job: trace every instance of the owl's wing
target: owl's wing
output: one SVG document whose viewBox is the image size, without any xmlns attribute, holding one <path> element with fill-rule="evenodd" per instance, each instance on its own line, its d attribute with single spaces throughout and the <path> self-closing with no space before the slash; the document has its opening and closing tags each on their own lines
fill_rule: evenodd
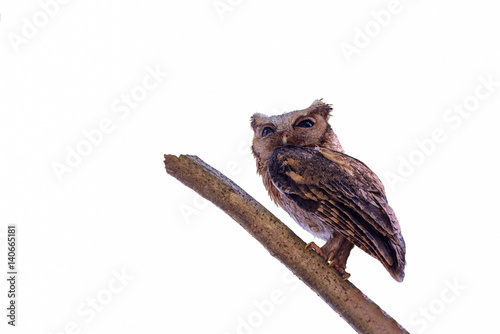
<svg viewBox="0 0 500 334">
<path fill-rule="evenodd" d="M 275 150 L 269 161 L 268 168 L 274 186 L 298 205 L 301 209 L 311 212 L 323 222 L 331 226 L 354 244 L 379 260 L 397 281 L 402 281 L 404 277 L 405 255 L 405 245 L 400 229 L 399 223 L 392 209 L 388 204 L 383 186 L 377 176 L 362 162 L 345 154 L 322 148 L 315 148 L 284 146 Z"/>
</svg>

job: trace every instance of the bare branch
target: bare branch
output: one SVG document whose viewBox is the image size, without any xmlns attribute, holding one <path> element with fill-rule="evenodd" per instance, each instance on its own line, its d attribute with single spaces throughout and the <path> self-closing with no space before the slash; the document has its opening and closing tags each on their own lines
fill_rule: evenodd
<svg viewBox="0 0 500 334">
<path fill-rule="evenodd" d="M 178 157 L 171 155 L 165 155 L 165 166 L 168 174 L 172 175 L 185 185 L 191 188 L 223 210 L 236 221 L 265 247 L 270 253 L 287 267 L 314 291 L 335 311 L 359 333 L 409 333 L 351 283 L 345 280 L 318 255 L 311 251 L 304 251 L 305 243 L 296 234 L 264 207 L 233 182 L 218 171 L 205 163 L 196 156 L 184 155 Z"/>
</svg>

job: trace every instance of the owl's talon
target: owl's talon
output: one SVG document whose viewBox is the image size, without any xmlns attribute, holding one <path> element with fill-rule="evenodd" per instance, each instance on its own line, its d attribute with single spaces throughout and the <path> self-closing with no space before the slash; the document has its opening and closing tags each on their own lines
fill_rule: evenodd
<svg viewBox="0 0 500 334">
<path fill-rule="evenodd" d="M 310 248 L 316 252 L 319 255 L 325 259 L 329 259 L 328 258 L 321 248 L 314 243 L 315 242 L 311 242 L 307 244 L 304 249 L 306 250 Z"/>
<path fill-rule="evenodd" d="M 351 275 L 345 271 L 345 267 L 340 266 L 336 261 L 336 259 L 334 259 L 329 265 L 329 266 L 334 268 L 340 275 L 344 281 L 345 281 L 350 278 Z"/>
<path fill-rule="evenodd" d="M 322 249 L 313 242 L 309 242 L 304 248 L 304 250 L 306 250 L 310 248 L 327 261 L 328 266 L 334 268 L 340 275 L 344 281 L 348 279 L 351 275 L 345 271 L 345 265 L 342 267 L 338 262 L 336 257 L 335 259 L 335 253 L 330 253 L 327 257 L 326 255 Z"/>
</svg>

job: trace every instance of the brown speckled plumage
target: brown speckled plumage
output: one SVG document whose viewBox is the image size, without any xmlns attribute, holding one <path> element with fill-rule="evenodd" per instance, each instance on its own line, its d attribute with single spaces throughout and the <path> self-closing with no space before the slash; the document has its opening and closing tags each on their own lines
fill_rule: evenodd
<svg viewBox="0 0 500 334">
<path fill-rule="evenodd" d="M 405 245 L 396 216 L 387 202 L 383 186 L 377 176 L 362 162 L 345 154 L 335 134 L 328 123 L 331 107 L 318 99 L 308 108 L 270 117 L 260 114 L 254 114 L 250 122 L 255 133 L 252 149 L 257 162 L 257 168 L 272 199 L 294 218 L 299 225 L 317 237 L 327 241 L 321 249 L 327 257 L 332 256 L 339 271 L 344 272 L 348 256 L 353 246 L 357 246 L 380 261 L 393 277 L 400 282 L 404 279 L 405 256 Z"/>
</svg>

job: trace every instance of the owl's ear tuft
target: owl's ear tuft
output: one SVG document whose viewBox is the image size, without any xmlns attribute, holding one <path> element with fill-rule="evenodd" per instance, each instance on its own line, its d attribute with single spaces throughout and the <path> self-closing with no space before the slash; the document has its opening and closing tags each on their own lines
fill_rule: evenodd
<svg viewBox="0 0 500 334">
<path fill-rule="evenodd" d="M 331 114 L 331 110 L 333 109 L 330 104 L 327 104 L 322 101 L 322 99 L 318 99 L 313 102 L 309 108 L 308 108 L 310 113 L 315 114 L 319 114 L 326 120 L 328 120 Z"/>
<path fill-rule="evenodd" d="M 251 126 L 255 131 L 255 128 L 259 125 L 257 124 L 263 123 L 263 120 L 269 118 L 265 115 L 260 113 L 255 113 L 255 114 L 251 116 Z"/>
</svg>

